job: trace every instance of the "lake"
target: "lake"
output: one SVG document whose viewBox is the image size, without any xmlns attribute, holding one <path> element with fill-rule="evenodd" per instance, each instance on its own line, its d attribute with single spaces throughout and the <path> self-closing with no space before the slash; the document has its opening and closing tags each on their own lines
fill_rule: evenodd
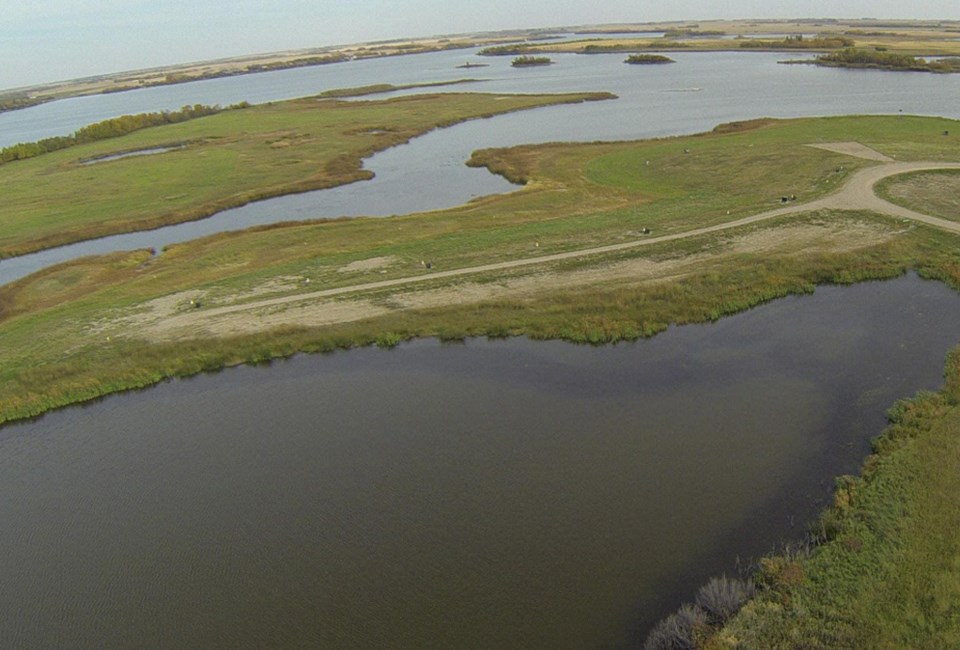
<svg viewBox="0 0 960 650">
<path fill-rule="evenodd" d="M 806 522 L 830 499 L 835 475 L 856 472 L 894 399 L 940 385 L 943 356 L 960 338 L 960 297 L 943 285 L 910 275 L 896 280 L 818 289 L 813 295 L 782 299 L 712 324 L 673 328 L 650 340 L 601 348 L 519 339 L 443 344 L 431 340 L 292 360 L 167 383 L 0 429 L 0 637 L 5 647 L 474 647 L 579 648 L 628 646 L 708 579 L 770 549 L 779 539 L 801 537 Z"/>
</svg>

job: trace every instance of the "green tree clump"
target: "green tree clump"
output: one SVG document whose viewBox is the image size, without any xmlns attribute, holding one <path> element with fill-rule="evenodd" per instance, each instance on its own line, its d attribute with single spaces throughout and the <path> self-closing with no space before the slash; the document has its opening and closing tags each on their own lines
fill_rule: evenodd
<svg viewBox="0 0 960 650">
<path fill-rule="evenodd" d="M 218 113 L 225 109 L 217 105 L 212 106 L 196 104 L 192 106 L 187 105 L 176 111 L 165 111 L 122 116 L 105 120 L 82 128 L 67 136 L 56 136 L 29 143 L 20 143 L 0 149 L 0 164 L 31 158 L 46 153 L 63 149 L 77 145 L 122 136 L 138 130 L 150 127 L 176 123 Z M 246 101 L 228 107 L 233 110 L 251 106 Z"/>
<path fill-rule="evenodd" d="M 512 61 L 511 65 L 515 67 L 546 65 L 552 64 L 553 62 L 549 57 L 519 56 Z"/>
<path fill-rule="evenodd" d="M 675 61 L 664 55 L 650 54 L 631 54 L 624 62 L 628 64 L 635 64 L 639 65 L 650 64 L 659 64 L 674 63 Z"/>
</svg>

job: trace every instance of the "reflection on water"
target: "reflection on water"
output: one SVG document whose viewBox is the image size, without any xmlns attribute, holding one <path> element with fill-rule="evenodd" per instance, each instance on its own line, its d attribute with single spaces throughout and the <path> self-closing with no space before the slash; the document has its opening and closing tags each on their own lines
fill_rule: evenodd
<svg viewBox="0 0 960 650">
<path fill-rule="evenodd" d="M 0 635 L 10 647 L 183 647 L 222 646 L 579 648 L 629 644 L 713 574 L 734 570 L 734 558 L 760 554 L 783 536 L 793 537 L 831 494 L 834 475 L 856 471 L 894 398 L 939 385 L 944 354 L 960 337 L 960 299 L 944 286 L 910 276 L 892 282 L 821 288 L 812 296 L 788 298 L 709 325 L 675 328 L 649 341 L 599 348 L 518 339 L 447 346 L 424 340 L 389 351 L 365 349 L 178 381 L 0 430 Z"/>
</svg>

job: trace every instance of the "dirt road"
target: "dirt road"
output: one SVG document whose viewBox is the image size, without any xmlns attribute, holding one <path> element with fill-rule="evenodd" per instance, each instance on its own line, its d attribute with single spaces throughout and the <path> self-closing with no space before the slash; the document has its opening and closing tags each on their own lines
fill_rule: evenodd
<svg viewBox="0 0 960 650">
<path fill-rule="evenodd" d="M 838 210 L 867 210 L 895 217 L 917 221 L 960 234 L 960 223 L 925 215 L 890 203 L 876 196 L 873 186 L 884 178 L 909 172 L 946 169 L 960 169 L 960 163 L 926 162 L 896 162 L 858 143 L 832 143 L 815 146 L 881 163 L 854 173 L 839 190 L 825 197 L 805 203 L 794 203 L 772 210 L 712 226 L 661 236 L 567 252 L 373 282 L 186 312 L 175 313 L 166 310 L 139 324 L 145 334 L 149 332 L 155 337 L 167 339 L 173 336 L 192 334 L 238 333 L 242 331 L 259 330 L 280 324 L 297 322 L 304 323 L 342 322 L 376 315 L 388 310 L 358 300 L 354 310 L 346 304 L 328 300 L 348 294 L 406 286 L 437 280 L 526 267 L 626 250 L 733 229 L 787 215 L 827 209 Z M 285 305 L 296 307 L 286 318 L 264 318 L 268 313 L 283 309 Z M 325 311 L 325 317 L 317 322 L 318 311 Z"/>
</svg>

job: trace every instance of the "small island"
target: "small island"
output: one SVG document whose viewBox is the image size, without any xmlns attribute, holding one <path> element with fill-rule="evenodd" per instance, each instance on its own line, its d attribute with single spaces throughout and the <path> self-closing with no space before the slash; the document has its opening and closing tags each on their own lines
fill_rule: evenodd
<svg viewBox="0 0 960 650">
<path fill-rule="evenodd" d="M 913 71 L 943 73 L 960 73 L 960 57 L 947 57 L 935 60 L 928 60 L 920 57 L 888 52 L 878 49 L 872 50 L 860 48 L 847 48 L 839 52 L 822 54 L 811 60 L 801 62 L 826 67 L 834 67 L 889 70 L 894 71 Z"/>
<path fill-rule="evenodd" d="M 528 56 L 524 55 L 514 58 L 511 65 L 515 67 L 522 67 L 535 66 L 550 65 L 554 62 L 548 57 Z"/>
<path fill-rule="evenodd" d="M 662 64 L 673 63 L 676 61 L 666 56 L 655 54 L 630 54 L 624 63 L 635 65 Z"/>
</svg>

